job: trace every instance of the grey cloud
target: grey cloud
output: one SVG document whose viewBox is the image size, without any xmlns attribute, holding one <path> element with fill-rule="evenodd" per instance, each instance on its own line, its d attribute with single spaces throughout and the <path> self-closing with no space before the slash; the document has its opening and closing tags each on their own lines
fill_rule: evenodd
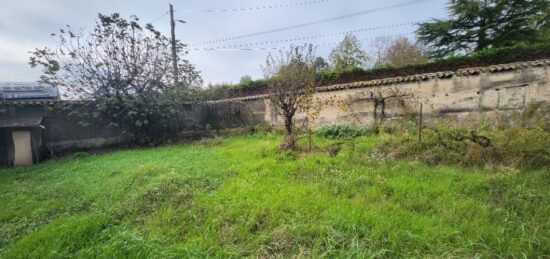
<svg viewBox="0 0 550 259">
<path fill-rule="evenodd" d="M 41 47 L 53 44 L 48 35 L 68 23 L 74 27 L 92 27 L 98 12 L 107 13 L 118 12 L 125 16 L 135 14 L 144 22 L 148 22 L 158 17 L 167 11 L 168 1 L 98 0 L 94 1 L 80 0 L 0 0 L 0 53 L 13 53 L 0 59 L 0 81 L 14 80 L 21 81 L 37 80 L 39 74 L 28 67 L 28 51 L 35 47 Z M 272 5 L 274 1 L 260 0 L 228 1 L 218 0 L 207 1 L 196 0 L 172 1 L 176 10 L 176 17 L 189 23 L 177 25 L 177 37 L 185 43 L 192 43 L 267 30 L 340 15 L 403 2 L 407 0 L 335 0 L 321 4 L 299 7 L 243 12 L 211 13 L 188 13 L 183 10 L 234 8 Z M 434 17 L 442 17 L 445 13 L 444 9 L 446 0 L 431 0 L 420 4 L 394 10 L 378 12 L 350 19 L 255 37 L 234 41 L 229 41 L 218 45 L 226 45 L 277 40 L 343 31 L 373 26 L 413 21 Z M 246 74 L 260 78 L 262 74 L 260 65 L 264 63 L 268 51 L 219 52 L 215 51 L 197 51 L 189 54 L 188 58 L 202 71 L 205 82 L 238 81 L 241 76 Z M 391 31 L 375 31 L 359 34 L 357 38 L 368 38 L 380 35 L 401 34 L 412 31 L 413 27 L 391 29 Z M 168 17 L 164 16 L 153 24 L 164 33 L 169 33 Z M 342 37 L 314 39 L 312 43 L 339 41 Z M 327 57 L 331 47 L 319 47 L 318 55 Z M 284 3 L 295 2 L 299 0 L 281 0 L 276 3 Z M 17 76 L 7 76 L 7 74 L 20 74 Z M 285 44 L 276 44 L 278 48 Z"/>
</svg>

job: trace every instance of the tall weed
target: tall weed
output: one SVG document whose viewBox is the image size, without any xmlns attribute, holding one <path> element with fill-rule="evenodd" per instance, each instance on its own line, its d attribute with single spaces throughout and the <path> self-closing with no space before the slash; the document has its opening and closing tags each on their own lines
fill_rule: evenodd
<svg viewBox="0 0 550 259">
<path fill-rule="evenodd" d="M 526 168 L 533 169 L 550 167 L 550 103 L 536 102 L 528 105 L 522 112 L 501 114 L 495 123 L 486 122 L 480 125 L 474 126 L 457 125 L 449 122 L 442 122 L 422 129 L 423 136 L 422 141 L 418 141 L 418 127 L 408 122 L 401 122 L 394 125 L 395 134 L 384 141 L 380 141 L 373 152 L 398 159 L 402 158 L 419 160 L 431 165 L 442 164 L 451 164 L 474 167 L 495 166 L 504 166 L 516 168 Z"/>
</svg>

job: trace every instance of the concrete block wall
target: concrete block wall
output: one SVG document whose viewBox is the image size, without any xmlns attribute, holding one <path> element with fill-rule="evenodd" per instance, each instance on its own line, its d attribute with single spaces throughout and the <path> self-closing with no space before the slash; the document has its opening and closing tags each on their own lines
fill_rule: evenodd
<svg viewBox="0 0 550 259">
<path fill-rule="evenodd" d="M 79 124 L 77 120 L 68 116 L 65 112 L 59 111 L 54 111 L 52 108 L 58 101 L 12 101 L 5 104 L 0 105 L 0 118 L 9 119 L 7 118 L 43 117 L 41 125 L 44 125 L 41 130 L 42 143 L 41 152 L 43 156 L 69 151 L 99 148 L 121 144 L 126 141 L 125 135 L 119 130 L 114 128 L 108 127 L 108 123 L 102 122 L 97 122 L 85 127 Z"/>
<path fill-rule="evenodd" d="M 117 128 L 109 127 L 109 123 L 105 121 L 96 121 L 88 126 L 82 126 L 77 119 L 70 116 L 62 110 L 52 109 L 59 101 L 10 101 L 0 105 L 0 119 L 35 117 L 43 117 L 42 122 L 43 127 L 40 131 L 41 139 L 42 144 L 40 150 L 42 157 L 46 157 L 61 153 L 92 149 L 98 149 L 112 146 L 116 146 L 129 143 L 129 137 L 121 130 Z M 182 132 L 197 131 L 202 131 L 204 128 L 204 120 L 206 117 L 206 107 L 203 105 L 190 105 L 185 108 L 186 113 L 184 118 L 174 118 L 180 123 L 179 127 Z"/>
</svg>

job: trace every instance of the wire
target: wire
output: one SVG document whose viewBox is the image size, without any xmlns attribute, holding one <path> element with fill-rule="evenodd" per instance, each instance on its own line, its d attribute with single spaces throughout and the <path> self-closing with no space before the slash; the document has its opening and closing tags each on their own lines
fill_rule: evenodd
<svg viewBox="0 0 550 259">
<path fill-rule="evenodd" d="M 264 6 L 245 8 L 220 9 L 215 9 L 193 10 L 185 10 L 181 12 L 183 12 L 187 13 L 204 12 L 228 12 L 249 11 L 263 10 L 270 9 L 282 8 L 293 7 L 310 5 L 328 2 L 333 0 L 317 0 L 315 1 L 300 2 L 296 3 L 284 4 L 276 5 Z"/>
<path fill-rule="evenodd" d="M 249 48 L 218 48 L 220 47 L 212 48 L 189 48 L 186 50 L 191 51 L 265 51 L 284 50 L 290 48 L 287 46 L 283 46 L 285 47 L 271 47 Z M 337 45 L 341 43 L 341 41 L 337 41 L 333 42 L 328 42 L 316 44 L 313 44 L 314 47 L 318 47 L 327 46 Z M 368 41 L 376 39 L 378 37 L 368 37 L 370 38 L 365 38 L 359 39 L 360 42 Z M 414 34 L 414 32 L 409 32 L 409 33 L 389 35 L 385 35 L 388 36 L 393 36 L 393 37 L 397 36 L 410 35 Z"/>
<path fill-rule="evenodd" d="M 154 21 L 155 22 L 159 20 L 165 16 L 169 14 L 169 12 L 166 12 L 164 13 L 160 16 L 156 18 L 149 22 L 151 25 Z"/>
<path fill-rule="evenodd" d="M 224 49 L 218 48 L 193 48 L 187 50 L 191 51 L 267 51 L 282 50 L 287 49 L 290 47 L 286 46 L 284 47 L 270 47 L 250 48 L 228 48 Z M 324 43 L 316 44 L 312 45 L 315 47 L 325 46 L 336 45 L 340 43 L 341 42 L 328 42 Z M 363 41 L 367 39 L 362 39 L 359 41 Z"/>
<path fill-rule="evenodd" d="M 396 4 L 378 8 L 370 9 L 344 15 L 323 19 L 304 23 L 290 26 L 273 29 L 265 31 L 247 34 L 224 38 L 208 41 L 191 44 L 188 46 L 197 46 L 214 44 L 223 42 L 253 37 L 287 30 L 291 30 L 303 27 L 309 26 L 341 20 L 355 17 L 360 16 L 379 11 L 394 9 L 406 6 L 421 3 L 419 2 L 430 1 L 428 0 L 412 0 L 414 1 L 403 2 L 405 3 Z"/>
<path fill-rule="evenodd" d="M 257 46 L 274 44 L 285 43 L 300 41 L 329 37 L 354 33 L 368 31 L 383 29 L 393 28 L 401 26 L 413 25 L 419 22 L 409 22 L 405 23 L 387 25 L 364 28 L 360 29 L 341 32 L 332 33 L 295 38 L 289 39 L 269 41 L 262 42 L 248 43 L 239 44 L 222 46 L 207 48 L 191 48 L 191 50 L 212 49 L 227 49 L 240 48 L 252 46 Z"/>
</svg>

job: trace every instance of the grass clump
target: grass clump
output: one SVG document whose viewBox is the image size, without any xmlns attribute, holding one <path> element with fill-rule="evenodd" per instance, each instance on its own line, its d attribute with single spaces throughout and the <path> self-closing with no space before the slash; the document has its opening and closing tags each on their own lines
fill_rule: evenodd
<svg viewBox="0 0 550 259">
<path fill-rule="evenodd" d="M 331 139 L 344 138 L 354 138 L 362 136 L 367 136 L 372 134 L 371 130 L 366 128 L 361 128 L 348 125 L 327 125 L 329 126 L 324 126 L 314 131 L 318 136 Z"/>
</svg>

